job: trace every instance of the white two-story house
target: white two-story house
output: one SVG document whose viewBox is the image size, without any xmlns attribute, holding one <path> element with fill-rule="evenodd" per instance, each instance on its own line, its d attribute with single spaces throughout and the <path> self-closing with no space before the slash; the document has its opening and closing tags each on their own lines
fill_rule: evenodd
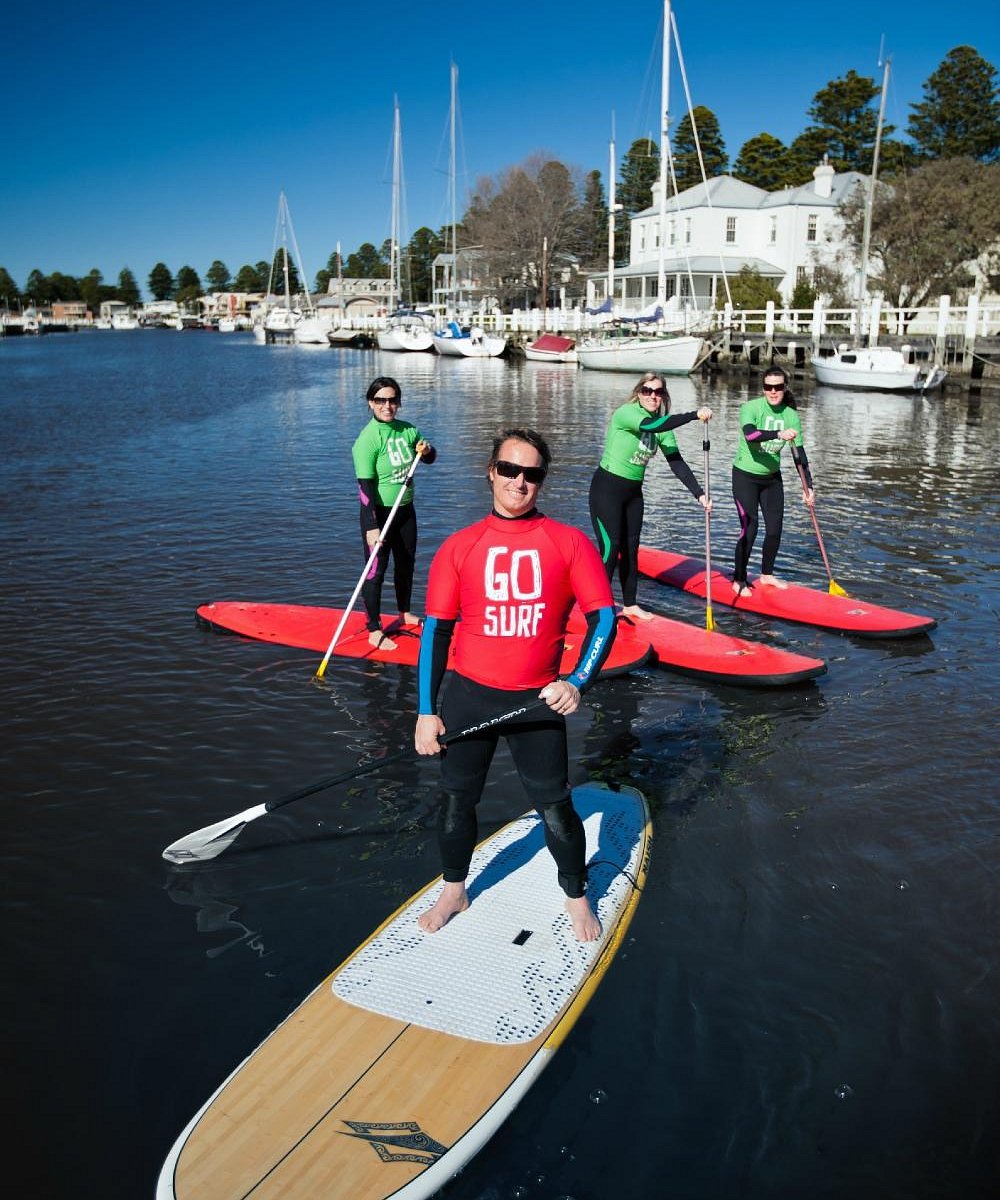
<svg viewBox="0 0 1000 1200">
<path fill-rule="evenodd" d="M 718 298 L 726 299 L 724 275 L 732 279 L 746 266 L 773 280 L 786 304 L 800 278 L 811 279 L 817 263 L 831 264 L 847 250 L 838 207 L 855 188 L 868 185 L 868 178 L 856 172 L 838 174 L 825 162 L 815 169 L 813 183 L 772 193 L 723 174 L 668 199 L 662 223 L 658 203 L 631 218 L 629 263 L 614 270 L 613 311 L 622 316 L 652 311 L 657 303 L 661 245 L 662 241 L 666 307 L 714 308 Z M 587 307 L 595 310 L 607 301 L 608 271 L 594 273 L 588 278 Z"/>
</svg>

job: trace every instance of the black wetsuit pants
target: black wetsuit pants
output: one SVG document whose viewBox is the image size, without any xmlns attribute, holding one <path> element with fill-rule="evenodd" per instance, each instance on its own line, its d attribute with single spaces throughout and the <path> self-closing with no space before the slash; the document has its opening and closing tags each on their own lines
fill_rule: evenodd
<svg viewBox="0 0 1000 1200">
<path fill-rule="evenodd" d="M 589 497 L 590 513 L 597 543 L 609 582 L 613 580 L 614 573 L 617 566 L 624 607 L 636 605 L 638 574 L 637 562 L 644 512 L 642 481 L 628 480 L 598 466 L 591 481 Z"/>
<path fill-rule="evenodd" d="M 525 792 L 542 818 L 546 844 L 557 865 L 559 883 L 567 897 L 579 897 L 586 893 L 586 848 L 584 827 L 572 804 L 568 782 L 568 758 L 565 719 L 544 706 L 507 723 L 449 743 L 442 757 L 441 791 L 437 833 L 445 882 L 464 882 L 478 837 L 477 807 L 500 736 L 504 736 Z M 537 700 L 539 689 L 512 691 L 486 687 L 452 671 L 446 679 L 441 715 L 447 731 L 456 731 Z"/>
<path fill-rule="evenodd" d="M 740 522 L 741 534 L 736 546 L 733 577 L 735 582 L 746 583 L 749 560 L 758 531 L 758 510 L 763 514 L 765 529 L 761 560 L 761 574 L 773 574 L 775 562 L 781 540 L 784 508 L 784 494 L 781 474 L 755 475 L 734 467 L 732 473 L 732 490 Z"/>
<path fill-rule="evenodd" d="M 398 610 L 402 614 L 410 610 L 417 543 L 417 523 L 413 503 L 401 504 L 362 587 L 361 596 L 367 615 L 367 627 L 371 632 L 381 629 L 381 600 L 383 584 L 391 553 L 393 561 L 393 579 Z M 383 528 L 390 510 L 388 506 L 377 505 L 376 512 L 379 528 Z M 362 536 L 365 562 L 369 557 L 372 549 L 366 542 L 364 525 L 362 520 Z"/>
</svg>

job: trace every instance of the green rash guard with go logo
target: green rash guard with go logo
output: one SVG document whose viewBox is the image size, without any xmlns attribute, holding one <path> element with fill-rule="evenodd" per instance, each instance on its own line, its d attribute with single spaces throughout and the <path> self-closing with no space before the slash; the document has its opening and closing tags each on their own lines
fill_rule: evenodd
<svg viewBox="0 0 1000 1200">
<path fill-rule="evenodd" d="M 780 470 L 781 452 L 787 443 L 776 436 L 782 429 L 793 429 L 797 435 L 793 444 L 801 448 L 803 437 L 799 416 L 795 408 L 785 402 L 772 406 L 765 397 L 758 397 L 741 405 L 739 418 L 740 438 L 733 466 L 751 475 L 766 476 L 777 474 Z M 747 425 L 760 432 L 760 437 L 746 432 Z"/>
<path fill-rule="evenodd" d="M 656 432 L 655 417 L 651 420 L 651 414 L 636 403 L 627 402 L 613 412 L 607 431 L 604 450 L 600 463 L 603 469 L 622 478 L 642 482 L 649 462 L 660 448 L 665 457 L 679 452 L 677 441 L 672 429 Z M 672 420 L 665 414 L 661 419 L 665 423 Z M 644 422 L 648 426 L 644 431 L 640 427 Z"/>
<path fill-rule="evenodd" d="M 409 423 L 398 419 L 386 422 L 373 418 L 362 430 L 351 448 L 356 476 L 359 480 L 377 478 L 377 503 L 388 507 L 394 503 L 416 454 L 415 447 L 418 441 L 426 440 L 417 428 Z M 413 488 L 411 483 L 406 489 L 402 504 L 412 503 Z"/>
</svg>

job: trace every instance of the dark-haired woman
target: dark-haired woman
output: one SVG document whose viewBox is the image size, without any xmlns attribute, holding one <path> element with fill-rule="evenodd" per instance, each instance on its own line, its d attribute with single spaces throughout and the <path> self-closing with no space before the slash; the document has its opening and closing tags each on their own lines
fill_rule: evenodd
<svg viewBox="0 0 1000 1200">
<path fill-rule="evenodd" d="M 773 572 L 781 539 L 784 508 L 784 493 L 779 457 L 787 442 L 803 466 L 806 483 L 804 498 L 807 505 L 814 504 L 815 495 L 806 455 L 802 445 L 802 429 L 794 398 L 788 387 L 787 375 L 780 366 L 765 370 L 762 386 L 763 394 L 744 403 L 740 410 L 740 438 L 733 464 L 733 495 L 742 529 L 735 551 L 733 591 L 736 596 L 749 596 L 752 592 L 747 575 L 750 556 L 758 530 L 758 512 L 763 514 L 765 526 L 759 582 L 764 586 L 787 587 Z"/>
<path fill-rule="evenodd" d="M 352 453 L 359 488 L 360 522 L 365 562 L 379 539 L 388 514 L 405 484 L 405 491 L 397 512 L 362 587 L 361 596 L 366 610 L 370 644 L 385 650 L 394 650 L 397 644 L 383 632 L 381 621 L 381 594 L 390 554 L 394 565 L 393 577 L 397 604 L 404 625 L 419 625 L 419 618 L 410 611 L 417 541 L 417 523 L 413 502 L 413 483 L 405 483 L 408 472 L 417 454 L 428 464 L 436 459 L 436 451 L 415 426 L 397 418 L 401 402 L 401 387 L 392 377 L 378 377 L 368 386 L 366 398 L 372 417 L 353 444 Z"/>
<path fill-rule="evenodd" d="M 628 401 L 613 412 L 607 431 L 604 452 L 590 486 L 590 512 L 598 547 L 610 583 L 617 567 L 622 593 L 623 615 L 646 621 L 653 616 L 636 603 L 638 572 L 637 562 L 644 513 L 643 482 L 647 466 L 659 448 L 675 475 L 707 511 L 711 511 L 711 504 L 679 450 L 673 429 L 696 419 L 706 422 L 712 418 L 712 410 L 706 406 L 690 412 L 669 415 L 670 397 L 662 377 L 649 371 L 635 384 Z"/>
</svg>

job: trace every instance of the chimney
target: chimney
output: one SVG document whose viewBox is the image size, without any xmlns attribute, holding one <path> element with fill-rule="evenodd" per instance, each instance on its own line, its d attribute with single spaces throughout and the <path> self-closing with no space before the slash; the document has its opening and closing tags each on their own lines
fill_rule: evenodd
<svg viewBox="0 0 1000 1200">
<path fill-rule="evenodd" d="M 814 179 L 814 190 L 817 197 L 828 198 L 832 195 L 832 183 L 835 172 L 828 160 L 828 155 L 824 154 L 823 162 L 817 166 L 813 173 Z"/>
</svg>

